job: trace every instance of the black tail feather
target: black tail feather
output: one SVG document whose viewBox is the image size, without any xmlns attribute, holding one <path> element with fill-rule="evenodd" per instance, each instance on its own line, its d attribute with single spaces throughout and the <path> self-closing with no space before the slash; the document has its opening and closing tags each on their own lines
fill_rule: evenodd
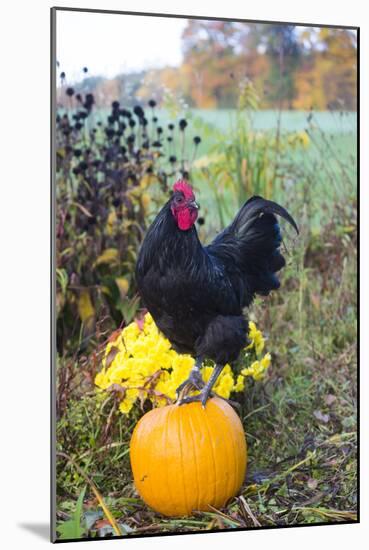
<svg viewBox="0 0 369 550">
<path fill-rule="evenodd" d="M 246 233 L 248 229 L 254 222 L 257 217 L 263 214 L 277 214 L 283 218 L 293 226 L 297 233 L 299 233 L 297 225 L 295 221 L 286 209 L 273 201 L 267 200 L 259 196 L 253 196 L 246 202 L 237 215 L 231 227 L 239 228 L 237 230 Z"/>
<path fill-rule="evenodd" d="M 280 251 L 280 246 L 282 242 L 280 227 L 277 220 L 276 215 L 280 216 L 290 223 L 298 234 L 298 228 L 296 222 L 285 208 L 272 201 L 266 200 L 258 196 L 253 196 L 242 207 L 231 225 L 218 235 L 209 248 L 211 252 L 223 257 L 226 261 L 227 257 L 232 259 L 244 274 L 246 286 L 245 306 L 251 303 L 254 294 L 268 295 L 270 291 L 279 288 L 280 283 L 276 273 L 285 266 L 285 260 Z"/>
</svg>

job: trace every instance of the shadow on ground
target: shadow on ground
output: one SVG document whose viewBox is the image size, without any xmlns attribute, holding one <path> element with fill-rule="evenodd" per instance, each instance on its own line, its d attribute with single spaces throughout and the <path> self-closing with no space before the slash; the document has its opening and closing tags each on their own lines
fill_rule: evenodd
<svg viewBox="0 0 369 550">
<path fill-rule="evenodd" d="M 45 523 L 22 523 L 18 524 L 21 528 L 30 532 L 36 535 L 40 538 L 45 540 L 50 540 L 50 528 L 49 524 Z"/>
</svg>

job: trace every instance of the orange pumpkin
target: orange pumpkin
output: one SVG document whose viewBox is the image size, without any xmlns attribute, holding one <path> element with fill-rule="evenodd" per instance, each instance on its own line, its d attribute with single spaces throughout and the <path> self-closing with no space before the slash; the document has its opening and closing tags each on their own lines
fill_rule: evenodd
<svg viewBox="0 0 369 550">
<path fill-rule="evenodd" d="M 211 398 L 204 409 L 199 402 L 182 405 L 172 405 L 152 410 L 142 417 L 136 426 L 131 439 L 130 452 L 131 463 L 136 489 L 144 501 L 153 509 L 167 516 L 188 516 L 195 510 L 210 510 L 209 505 L 219 508 L 225 505 L 228 500 L 237 494 L 245 478 L 247 457 L 245 434 L 240 419 L 230 405 L 220 398 Z"/>
</svg>

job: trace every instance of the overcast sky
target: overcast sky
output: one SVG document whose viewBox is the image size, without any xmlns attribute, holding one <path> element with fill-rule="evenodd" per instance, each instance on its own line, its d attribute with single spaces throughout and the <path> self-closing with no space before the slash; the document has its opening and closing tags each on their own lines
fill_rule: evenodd
<svg viewBox="0 0 369 550">
<path fill-rule="evenodd" d="M 64 71 L 67 76 L 67 82 L 71 83 L 86 76 L 81 72 L 84 66 L 88 67 L 90 75 L 99 75 L 109 77 L 113 77 L 121 73 L 153 68 L 159 68 L 167 65 L 174 66 L 180 65 L 182 60 L 181 43 L 181 35 L 187 24 L 187 19 L 175 18 L 125 15 L 119 14 L 66 11 L 57 10 L 57 59 L 59 63 L 59 72 Z M 298 32 L 303 32 L 304 27 L 298 27 Z"/>
<path fill-rule="evenodd" d="M 87 66 L 91 75 L 100 75 L 110 77 L 123 72 L 164 66 L 169 65 L 174 66 L 180 64 L 182 59 L 181 48 L 181 34 L 188 20 L 171 18 L 98 13 L 57 11 L 57 59 L 60 63 L 59 70 L 66 73 L 68 82 L 72 82 L 86 76 L 82 74 L 82 67 Z"/>
</svg>

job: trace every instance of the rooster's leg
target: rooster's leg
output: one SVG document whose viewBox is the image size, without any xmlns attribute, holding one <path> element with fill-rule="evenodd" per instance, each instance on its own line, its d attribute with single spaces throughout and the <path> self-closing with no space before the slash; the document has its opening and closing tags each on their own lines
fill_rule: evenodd
<svg viewBox="0 0 369 550">
<path fill-rule="evenodd" d="M 181 405 L 187 403 L 199 401 L 201 402 L 203 407 L 204 407 L 212 391 L 212 389 L 215 383 L 224 367 L 224 365 L 216 364 L 214 368 L 210 378 L 199 394 L 194 396 L 190 396 L 184 397 L 180 400 L 179 404 Z"/>
<path fill-rule="evenodd" d="M 200 373 L 200 369 L 202 365 L 202 358 L 198 357 L 195 362 L 195 364 L 192 369 L 188 378 L 184 382 L 180 384 L 176 390 L 177 395 L 180 395 L 183 390 L 188 388 L 189 390 L 193 389 L 200 390 L 204 387 L 204 382 Z"/>
</svg>

